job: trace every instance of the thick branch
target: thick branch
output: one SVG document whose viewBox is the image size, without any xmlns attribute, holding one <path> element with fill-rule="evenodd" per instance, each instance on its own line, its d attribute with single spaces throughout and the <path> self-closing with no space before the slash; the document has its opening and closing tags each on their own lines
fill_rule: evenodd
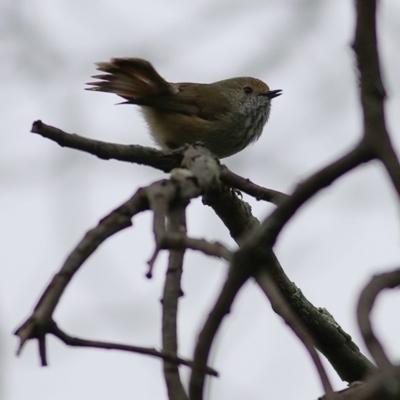
<svg viewBox="0 0 400 400">
<path fill-rule="evenodd" d="M 258 284 L 270 301 L 273 309 L 278 315 L 280 315 L 298 337 L 304 345 L 309 353 L 316 367 L 322 383 L 325 393 L 329 394 L 332 393 L 332 386 L 322 363 L 318 353 L 315 348 L 317 344 L 312 336 L 305 327 L 303 323 L 293 311 L 274 282 L 266 272 L 266 268 L 259 268 L 255 276 L 255 278 Z"/>
<path fill-rule="evenodd" d="M 234 191 L 224 190 L 217 190 L 208 193 L 203 196 L 203 204 L 210 206 L 228 229 L 231 236 L 238 244 L 241 244 L 244 240 L 249 232 L 256 227 L 259 226 L 259 222 L 257 218 L 253 216 L 250 205 L 239 198 Z"/>
<path fill-rule="evenodd" d="M 313 306 L 291 280 L 287 276 L 272 252 L 265 271 L 269 273 L 272 281 L 277 285 L 285 299 L 306 327 L 317 342 L 317 347 L 325 356 L 333 366 L 341 378 L 346 381 L 351 382 L 363 379 L 368 373 L 374 370 L 372 363 L 364 356 L 348 334 L 331 318 L 327 318 L 327 313 Z M 252 215 L 250 206 L 238 198 L 232 191 L 225 191 L 221 193 L 206 194 L 204 201 L 211 206 L 227 227 L 231 234 L 238 244 L 242 243 L 250 231 L 258 226 L 258 220 Z M 261 244 L 260 248 L 264 248 Z"/>
<path fill-rule="evenodd" d="M 278 260 L 272 251 L 266 265 L 262 272 L 270 277 L 271 281 L 275 283 L 283 297 L 308 331 L 312 336 L 317 348 L 328 360 L 341 378 L 344 381 L 351 382 L 364 379 L 368 373 L 375 371 L 375 367 L 360 351 L 358 347 L 352 340 L 351 336 L 345 332 L 328 311 L 322 308 L 315 307 L 304 295 L 301 291 L 287 276 L 280 265 Z"/>
<path fill-rule="evenodd" d="M 364 382 L 355 382 L 348 388 L 335 393 L 331 396 L 323 396 L 317 400 L 398 400 L 400 397 L 400 367 L 398 366 L 379 371 L 370 377 Z"/>
</svg>

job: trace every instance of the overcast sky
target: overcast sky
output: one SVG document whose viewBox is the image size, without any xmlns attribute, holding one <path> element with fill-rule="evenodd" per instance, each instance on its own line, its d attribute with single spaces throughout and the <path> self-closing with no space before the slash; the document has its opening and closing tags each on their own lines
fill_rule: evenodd
<svg viewBox="0 0 400 400">
<path fill-rule="evenodd" d="M 40 399 L 167 399 L 160 361 L 144 356 L 107 351 L 69 348 L 50 336 L 48 340 L 48 368 L 40 368 L 36 341 L 28 343 L 19 359 L 14 355 L 19 341 L 11 333 L 28 315 L 46 285 L 84 233 L 141 187 L 167 176 L 148 167 L 98 159 L 84 153 L 63 148 L 28 131 L 36 118 L 69 132 L 102 140 L 153 146 L 139 111 L 133 106 L 114 106 L 119 100 L 115 95 L 83 91 L 95 69 L 93 63 L 115 57 L 141 57 L 149 60 L 168 81 L 210 82 L 236 76 L 252 76 L 262 79 L 273 89 L 283 89 L 283 95 L 274 100 L 270 121 L 258 143 L 224 161 L 233 171 L 261 185 L 289 193 L 303 179 L 345 153 L 360 138 L 361 124 L 354 59 L 350 46 L 354 28 L 353 1 L 307 0 L 146 0 L 93 1 L 3 0 L 0 5 L 1 37 L 0 89 L 1 113 L 0 177 L 2 188 L 0 311 L 0 397 L 9 400 Z M 283 231 L 275 248 L 279 259 L 289 277 L 317 307 L 326 307 L 366 354 L 355 320 L 355 308 L 359 292 L 373 274 L 399 266 L 399 207 L 393 190 L 382 168 L 375 163 L 360 167 L 319 194 L 298 213 Z M 154 244 L 149 213 L 135 217 L 134 226 L 110 239 L 82 268 L 70 285 L 55 313 L 56 323 L 69 334 L 87 338 L 160 348 L 160 300 L 165 269 L 165 254 L 157 262 L 153 281 L 144 277 Z M 207 393 L 207 400 L 311 399 L 323 394 L 316 371 L 301 343 L 271 310 L 268 301 L 251 281 L 242 290 L 220 332 L 213 350 L 212 364 L 222 376 L 212 381 Z M 228 272 L 225 264 L 188 251 L 184 274 L 179 325 L 180 355 L 191 358 L 196 336 Z M 379 35 L 385 83 L 388 90 L 387 122 L 397 148 L 400 144 L 400 41 L 400 3 L 396 0 L 382 0 L 379 15 Z M 380 300 L 373 318 L 393 360 L 400 359 L 399 293 L 391 293 Z M 195 200 L 188 209 L 189 235 L 221 241 L 232 248 L 236 246 L 212 210 Z M 274 208 L 245 196 L 260 220 Z M 345 387 L 332 369 L 328 369 L 336 390 Z M 182 375 L 187 383 L 188 371 L 182 367 Z"/>
</svg>

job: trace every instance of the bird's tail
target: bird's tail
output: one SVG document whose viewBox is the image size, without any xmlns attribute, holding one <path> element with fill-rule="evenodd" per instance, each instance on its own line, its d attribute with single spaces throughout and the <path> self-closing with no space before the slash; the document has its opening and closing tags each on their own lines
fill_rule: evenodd
<svg viewBox="0 0 400 400">
<path fill-rule="evenodd" d="M 147 103 L 145 99 L 153 96 L 171 93 L 172 89 L 170 84 L 159 75 L 150 63 L 142 59 L 136 58 L 115 58 L 108 62 L 101 62 L 97 63 L 97 69 L 105 74 L 91 76 L 99 81 L 86 83 L 91 86 L 85 90 L 107 92 L 114 93 L 126 99 L 126 103 L 143 104 Z"/>
</svg>

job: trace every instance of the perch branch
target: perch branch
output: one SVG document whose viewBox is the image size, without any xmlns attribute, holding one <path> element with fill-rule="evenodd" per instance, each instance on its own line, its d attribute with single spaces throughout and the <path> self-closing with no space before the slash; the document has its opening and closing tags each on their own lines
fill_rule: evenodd
<svg viewBox="0 0 400 400">
<path fill-rule="evenodd" d="M 116 144 L 97 140 L 89 139 L 79 135 L 67 133 L 59 129 L 43 123 L 39 120 L 33 123 L 31 130 L 32 133 L 38 134 L 45 138 L 52 140 L 61 146 L 83 151 L 105 160 L 114 159 L 121 161 L 147 165 L 161 170 L 167 172 L 180 165 L 182 157 L 182 152 L 177 151 L 166 154 L 161 151 L 155 149 L 137 145 L 128 145 Z"/>
<path fill-rule="evenodd" d="M 53 141 L 61 146 L 86 152 L 99 158 L 106 160 L 113 159 L 121 161 L 146 165 L 167 172 L 181 166 L 183 157 L 187 150 L 187 146 L 173 151 L 165 152 L 151 148 L 138 145 L 127 145 L 117 144 L 86 138 L 80 135 L 67 133 L 58 128 L 53 127 L 38 120 L 33 123 L 31 132 Z M 276 204 L 288 195 L 270 189 L 264 188 L 249 181 L 239 176 L 228 170 L 227 166 L 220 166 L 221 171 L 220 176 L 221 181 L 227 185 L 242 191 L 261 200 L 269 201 Z"/>
</svg>

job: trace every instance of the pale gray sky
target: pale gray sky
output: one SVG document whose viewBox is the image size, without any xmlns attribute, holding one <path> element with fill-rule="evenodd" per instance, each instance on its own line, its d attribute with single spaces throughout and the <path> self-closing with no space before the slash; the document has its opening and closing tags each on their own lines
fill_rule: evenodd
<svg viewBox="0 0 400 400">
<path fill-rule="evenodd" d="M 107 351 L 68 348 L 56 339 L 48 338 L 49 368 L 40 368 L 36 342 L 28 343 L 20 358 L 16 358 L 17 339 L 10 334 L 30 312 L 40 293 L 78 240 L 105 215 L 129 197 L 138 188 L 166 176 L 147 167 L 100 160 L 86 154 L 61 147 L 28 131 L 36 118 L 67 131 L 102 140 L 152 145 L 140 114 L 134 106 L 113 106 L 119 101 L 116 96 L 82 90 L 95 71 L 93 63 L 115 57 L 141 57 L 150 60 L 163 77 L 171 81 L 209 82 L 236 76 L 257 76 L 275 89 L 283 89 L 283 95 L 274 101 L 270 122 L 259 142 L 239 154 L 223 161 L 235 172 L 269 188 L 290 192 L 299 181 L 342 154 L 358 140 L 361 128 L 354 60 L 350 47 L 354 25 L 353 1 L 307 0 L 194 0 L 100 1 L 4 0 L 0 6 L 1 36 L 1 133 L 0 164 L 2 224 L 1 236 L 0 327 L 0 396 L 6 400 L 43 399 L 167 399 L 160 361 L 143 356 Z M 326 307 L 364 350 L 355 321 L 355 306 L 359 291 L 373 274 L 399 265 L 399 211 L 393 191 L 380 165 L 372 164 L 358 169 L 321 193 L 300 211 L 280 235 L 276 250 L 284 270 L 315 306 Z M 136 217 L 134 227 L 113 237 L 84 266 L 72 282 L 55 314 L 56 322 L 71 335 L 160 348 L 160 300 L 165 266 L 165 254 L 157 263 L 154 280 L 148 281 L 144 276 L 153 247 L 149 214 Z M 269 303 L 251 282 L 242 291 L 220 333 L 213 354 L 213 364 L 222 377 L 213 380 L 207 398 L 213 400 L 316 398 L 323 393 L 314 367 L 299 341 L 270 309 Z M 191 357 L 195 337 L 228 271 L 225 264 L 188 251 L 183 282 L 185 296 L 181 301 L 180 335 L 182 356 Z M 400 74 L 400 3 L 395 0 L 381 1 L 379 29 L 385 81 L 389 93 L 388 126 L 392 133 L 400 132 Z M 380 302 L 374 319 L 392 357 L 399 360 L 400 321 L 398 317 L 399 294 L 392 294 Z M 190 205 L 188 215 L 189 234 L 234 245 L 223 225 L 198 199 Z M 246 197 L 258 219 L 266 216 L 273 206 Z M 336 389 L 346 386 L 329 370 Z M 392 136 L 399 148 L 400 134 Z M 182 368 L 185 382 L 189 374 Z"/>
</svg>

